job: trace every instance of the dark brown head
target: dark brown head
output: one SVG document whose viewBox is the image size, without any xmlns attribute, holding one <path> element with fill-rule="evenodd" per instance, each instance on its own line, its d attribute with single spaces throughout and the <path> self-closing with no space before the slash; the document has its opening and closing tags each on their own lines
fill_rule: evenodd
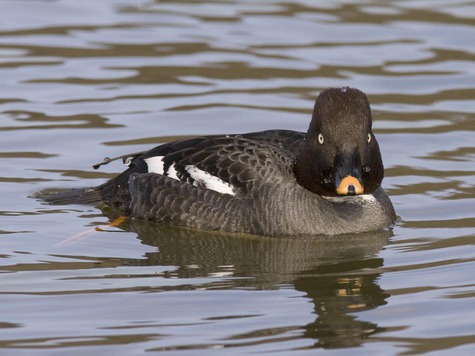
<svg viewBox="0 0 475 356">
<path fill-rule="evenodd" d="M 303 148 L 296 159 L 294 170 L 298 182 L 307 189 L 317 194 L 325 196 L 336 196 L 372 193 L 380 186 L 384 175 L 384 169 L 378 144 L 372 130 L 372 119 L 369 103 L 365 94 L 357 89 L 345 87 L 346 88 L 331 88 L 321 92 L 316 101 L 311 122 L 308 130 Z"/>
</svg>

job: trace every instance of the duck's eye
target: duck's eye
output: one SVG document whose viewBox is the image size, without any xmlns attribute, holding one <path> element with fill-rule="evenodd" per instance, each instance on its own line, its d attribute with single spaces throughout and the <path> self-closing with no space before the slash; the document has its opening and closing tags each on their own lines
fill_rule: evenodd
<svg viewBox="0 0 475 356">
<path fill-rule="evenodd" d="M 325 143 L 324 142 L 324 138 L 322 134 L 320 133 L 318 136 L 318 142 L 321 144 Z"/>
<path fill-rule="evenodd" d="M 370 132 L 367 137 L 367 142 L 370 143 L 372 139 Z"/>
</svg>

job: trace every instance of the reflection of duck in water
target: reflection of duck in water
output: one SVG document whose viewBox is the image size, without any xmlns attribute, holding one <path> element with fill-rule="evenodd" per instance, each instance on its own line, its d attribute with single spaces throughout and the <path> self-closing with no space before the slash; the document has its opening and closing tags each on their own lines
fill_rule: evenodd
<svg viewBox="0 0 475 356">
<path fill-rule="evenodd" d="M 386 303 L 385 299 L 389 297 L 376 282 L 381 274 L 371 271 L 382 266 L 382 259 L 373 257 L 356 261 L 340 261 L 331 266 L 319 266 L 305 273 L 310 277 L 297 278 L 294 284 L 296 290 L 303 291 L 314 301 L 315 311 L 318 316 L 315 321 L 306 325 L 304 335 L 316 340 L 315 347 L 331 348 L 360 346 L 368 336 L 385 330 L 371 322 L 361 320 L 355 313 L 375 308 Z"/>
<path fill-rule="evenodd" d="M 355 88 L 327 89 L 317 97 L 311 122 L 307 133 L 284 130 L 274 130 L 237 135 L 201 137 L 173 142 L 159 146 L 147 152 L 124 158 L 129 168 L 117 177 L 96 188 L 78 189 L 47 197 L 49 201 L 59 203 L 89 203 L 103 201 L 129 215 L 140 219 L 198 228 L 276 236 L 358 233 L 389 228 L 396 219 L 393 206 L 381 186 L 384 171 L 378 144 L 372 130 L 371 110 L 365 94 Z"/>
<path fill-rule="evenodd" d="M 377 325 L 364 320 L 364 315 L 357 317 L 354 313 L 375 308 L 386 303 L 385 299 L 389 296 L 377 285 L 383 260 L 376 256 L 392 234 L 390 231 L 366 234 L 310 238 L 283 238 L 279 239 L 258 237 L 185 229 L 133 220 L 129 220 L 122 228 L 136 232 L 144 244 L 157 247 L 157 252 L 147 253 L 146 259 L 126 261 L 127 264 L 169 266 L 173 266 L 165 275 L 177 278 L 194 278 L 214 276 L 224 276 L 229 277 L 224 283 L 221 279 L 207 287 L 213 289 L 218 288 L 272 289 L 293 288 L 306 294 L 302 298 L 310 298 L 314 306 L 315 321 L 308 323 L 309 315 L 302 315 L 302 324 L 289 326 L 278 330 L 256 330 L 255 334 L 272 335 L 286 333 L 282 337 L 289 338 L 288 330 L 304 331 L 301 333 L 290 333 L 298 338 L 310 338 L 315 347 L 331 348 L 361 345 L 368 336 L 382 331 Z M 193 279 L 191 279 L 189 288 L 193 288 Z M 206 287 L 198 283 L 197 288 Z M 286 315 L 284 311 L 278 315 Z"/>
</svg>

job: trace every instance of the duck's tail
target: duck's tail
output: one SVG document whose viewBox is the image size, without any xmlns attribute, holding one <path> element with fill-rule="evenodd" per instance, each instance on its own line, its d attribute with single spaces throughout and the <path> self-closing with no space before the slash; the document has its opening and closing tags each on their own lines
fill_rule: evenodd
<svg viewBox="0 0 475 356">
<path fill-rule="evenodd" d="M 130 195 L 128 187 L 129 170 L 126 171 L 114 178 L 96 187 L 80 188 L 73 189 L 62 191 L 53 191 L 49 190 L 38 193 L 35 197 L 45 201 L 45 202 L 56 205 L 79 204 L 95 204 L 103 202 L 115 208 L 122 210 L 127 207 L 130 200 Z"/>
<path fill-rule="evenodd" d="M 72 189 L 64 191 L 56 191 L 52 192 L 51 190 L 43 191 L 37 194 L 36 197 L 43 200 L 48 203 L 56 205 L 77 204 L 91 204 L 98 203 L 103 201 L 103 195 L 101 191 L 100 187 L 92 187 L 88 188 L 80 188 Z"/>
</svg>

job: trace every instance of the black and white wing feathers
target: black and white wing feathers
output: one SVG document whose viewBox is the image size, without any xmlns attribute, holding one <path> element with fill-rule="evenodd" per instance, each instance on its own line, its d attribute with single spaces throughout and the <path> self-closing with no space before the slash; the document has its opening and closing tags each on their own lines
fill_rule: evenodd
<svg viewBox="0 0 475 356">
<path fill-rule="evenodd" d="M 143 168 L 143 161 L 147 167 L 147 172 L 160 174 L 196 186 L 213 190 L 225 194 L 244 196 L 250 193 L 261 182 L 267 181 L 266 177 L 277 176 L 290 176 L 292 172 L 292 164 L 295 153 L 287 148 L 297 146 L 298 142 L 302 140 L 302 134 L 297 136 L 300 140 L 293 137 L 289 139 L 288 131 L 273 131 L 268 132 L 229 136 L 214 136 L 174 142 L 157 147 L 133 160 L 132 164 Z"/>
</svg>

